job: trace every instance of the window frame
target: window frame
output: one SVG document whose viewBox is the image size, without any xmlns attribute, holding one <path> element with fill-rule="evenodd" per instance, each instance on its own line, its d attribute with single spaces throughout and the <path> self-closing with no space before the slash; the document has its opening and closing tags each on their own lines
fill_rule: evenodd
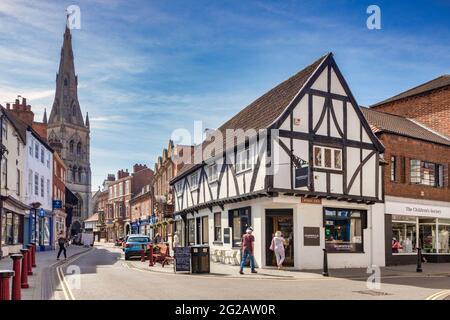
<svg viewBox="0 0 450 320">
<path fill-rule="evenodd" d="M 189 176 L 190 188 L 192 190 L 197 190 L 199 187 L 199 176 L 198 172 L 194 172 Z M 193 184 L 194 178 L 195 176 L 195 184 Z"/>
<path fill-rule="evenodd" d="M 218 181 L 218 167 L 217 163 L 213 163 L 213 164 L 208 165 L 207 170 L 208 177 L 208 181 L 209 183 L 213 183 Z M 210 172 L 213 170 L 215 172 Z"/>
<path fill-rule="evenodd" d="M 222 212 L 215 212 L 213 216 L 214 234 L 214 242 L 218 242 L 222 243 Z"/>
<path fill-rule="evenodd" d="M 395 155 L 391 155 L 390 160 L 390 181 L 392 182 L 396 182 L 397 180 L 397 158 Z"/>
<path fill-rule="evenodd" d="M 343 150 L 340 148 L 329 147 L 327 146 L 314 145 L 313 148 L 313 167 L 316 168 L 327 170 L 338 171 L 342 171 L 343 169 L 343 165 L 342 158 Z M 331 166 L 329 167 L 325 166 L 326 162 L 325 155 L 327 150 L 331 151 L 330 152 L 331 159 Z M 336 151 L 338 151 L 340 155 L 340 167 L 336 166 Z M 316 150 L 320 150 L 320 166 L 316 161 Z"/>
</svg>

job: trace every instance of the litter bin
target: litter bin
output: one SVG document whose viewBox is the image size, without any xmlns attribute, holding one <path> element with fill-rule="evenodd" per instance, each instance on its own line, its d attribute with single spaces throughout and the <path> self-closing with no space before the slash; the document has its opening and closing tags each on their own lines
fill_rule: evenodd
<svg viewBox="0 0 450 320">
<path fill-rule="evenodd" d="M 201 246 L 192 246 L 191 249 L 191 272 L 194 273 L 210 273 L 210 250 L 209 246 L 203 246 L 199 245 Z"/>
</svg>

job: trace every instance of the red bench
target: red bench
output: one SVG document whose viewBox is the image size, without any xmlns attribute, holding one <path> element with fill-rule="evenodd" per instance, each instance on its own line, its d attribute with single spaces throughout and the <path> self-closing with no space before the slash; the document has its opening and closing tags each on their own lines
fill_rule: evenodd
<svg viewBox="0 0 450 320">
<path fill-rule="evenodd" d="M 157 262 L 161 263 L 162 267 L 164 267 L 164 266 L 172 261 L 173 261 L 173 257 L 171 257 L 169 251 L 169 247 L 166 245 L 158 245 L 157 247 L 159 248 L 159 252 L 155 252 L 152 257 L 154 262 L 156 263 Z"/>
</svg>

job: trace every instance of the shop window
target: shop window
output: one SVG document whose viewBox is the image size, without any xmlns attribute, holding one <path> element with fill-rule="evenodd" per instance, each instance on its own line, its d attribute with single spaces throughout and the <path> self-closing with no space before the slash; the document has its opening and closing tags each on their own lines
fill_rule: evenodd
<svg viewBox="0 0 450 320">
<path fill-rule="evenodd" d="M 390 181 L 394 182 L 395 181 L 396 181 L 397 176 L 396 167 L 397 165 L 396 156 L 391 156 L 390 167 Z"/>
<path fill-rule="evenodd" d="M 314 146 L 314 166 L 318 168 L 332 169 L 337 170 L 342 170 L 342 149 L 327 148 L 329 147 Z"/>
<path fill-rule="evenodd" d="M 439 253 L 446 253 L 446 254 L 450 253 L 450 236 L 449 238 L 450 230 L 450 219 L 438 219 L 438 228 L 439 234 L 438 232 L 439 246 Z"/>
<path fill-rule="evenodd" d="M 423 253 L 437 253 L 436 228 L 437 224 L 436 223 L 436 219 L 420 218 L 419 221 L 419 237 L 420 245 Z"/>
<path fill-rule="evenodd" d="M 412 253 L 416 252 L 417 246 L 417 218 L 409 216 L 402 216 L 392 215 L 392 241 L 391 246 L 393 254 L 402 253 Z"/>
<path fill-rule="evenodd" d="M 414 159 L 410 159 L 411 175 L 411 184 L 418 184 L 437 187 L 443 187 L 443 167 L 441 164 L 437 164 L 425 161 Z"/>
<path fill-rule="evenodd" d="M 221 212 L 217 212 L 219 213 L 214 213 L 214 241 L 217 241 L 221 242 L 222 241 L 221 226 Z"/>
<path fill-rule="evenodd" d="M 2 237 L 1 241 L 2 245 L 14 245 L 18 244 L 22 241 L 20 236 L 22 236 L 21 231 L 23 228 L 23 218 L 19 215 L 11 212 L 7 212 L 2 214 Z"/>
<path fill-rule="evenodd" d="M 325 241 L 325 246 L 329 253 L 350 252 L 363 252 L 363 229 L 366 227 L 367 215 L 366 211 L 356 210 L 339 209 L 325 208 L 324 213 Z"/>
<path fill-rule="evenodd" d="M 251 220 L 251 210 L 249 206 L 245 208 L 241 208 L 232 210 L 229 211 L 229 225 L 232 229 L 233 237 L 233 247 L 241 247 L 241 240 L 242 236 L 246 231 L 246 229 L 250 226 Z"/>
<path fill-rule="evenodd" d="M 1 244 L 4 245 L 6 244 L 6 236 L 7 224 L 5 223 L 7 219 L 6 218 L 6 213 L 4 212 L 2 213 L 1 214 L 1 219 L 2 223 L 0 224 L 2 229 L 1 235 Z"/>
<path fill-rule="evenodd" d="M 190 246 L 195 245 L 195 219 L 189 219 L 187 220 L 188 224 L 188 245 Z"/>
</svg>

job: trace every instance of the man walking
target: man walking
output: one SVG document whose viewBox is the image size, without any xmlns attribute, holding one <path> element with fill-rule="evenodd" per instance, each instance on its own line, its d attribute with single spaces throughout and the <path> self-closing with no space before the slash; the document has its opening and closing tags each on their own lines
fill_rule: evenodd
<svg viewBox="0 0 450 320">
<path fill-rule="evenodd" d="M 254 252 L 254 243 L 255 239 L 253 235 L 252 236 L 253 229 L 254 228 L 250 227 L 246 230 L 246 233 L 242 237 L 241 245 L 242 249 L 242 258 L 240 268 L 240 274 L 244 274 L 243 269 L 246 263 L 248 258 L 250 258 L 250 261 L 251 273 L 258 273 L 255 269 Z"/>
</svg>

